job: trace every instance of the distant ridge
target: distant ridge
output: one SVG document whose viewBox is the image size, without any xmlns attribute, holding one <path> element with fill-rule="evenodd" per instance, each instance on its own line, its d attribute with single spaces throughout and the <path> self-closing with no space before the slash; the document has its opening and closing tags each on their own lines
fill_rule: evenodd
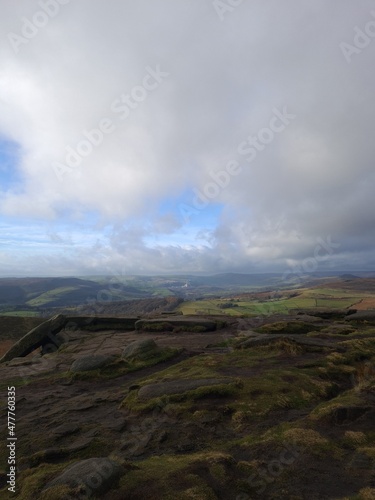
<svg viewBox="0 0 375 500">
<path fill-rule="evenodd" d="M 189 277 L 190 281 L 196 285 L 198 284 L 214 286 L 218 286 L 233 285 L 242 286 L 261 285 L 269 283 L 273 278 L 281 277 L 281 273 L 261 273 L 255 274 L 233 273 L 222 273 L 209 276 L 199 276 L 201 277 L 193 276 Z"/>
<path fill-rule="evenodd" d="M 339 278 L 345 280 L 351 280 L 360 279 L 360 277 L 352 274 L 342 274 L 344 275 L 340 275 Z"/>
</svg>

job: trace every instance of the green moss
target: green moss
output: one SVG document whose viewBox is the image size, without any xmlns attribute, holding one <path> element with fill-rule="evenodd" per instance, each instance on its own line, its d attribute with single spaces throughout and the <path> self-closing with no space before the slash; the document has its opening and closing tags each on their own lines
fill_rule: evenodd
<svg viewBox="0 0 375 500">
<path fill-rule="evenodd" d="M 328 402 L 324 402 L 320 404 L 310 413 L 309 418 L 314 421 L 326 418 L 331 416 L 335 410 L 342 408 L 349 407 L 357 406 L 363 404 L 363 402 L 357 392 L 353 390 L 348 390 Z"/>
<path fill-rule="evenodd" d="M 281 322 L 278 322 L 266 324 L 254 330 L 258 332 L 266 334 L 304 334 L 320 329 L 316 325 L 300 322 L 292 322 L 285 321 Z"/>
<path fill-rule="evenodd" d="M 343 347 L 347 350 L 345 354 L 346 362 L 351 364 L 358 361 L 369 360 L 375 357 L 375 339 L 370 339 L 363 338 L 359 339 L 354 339 L 341 342 L 339 345 Z"/>
<path fill-rule="evenodd" d="M 63 471 L 68 466 L 74 462 L 70 461 L 62 464 L 43 464 L 36 468 L 26 470 L 19 473 L 17 484 L 22 486 L 16 500 L 29 500 L 32 498 L 41 498 L 41 492 L 47 483 Z M 43 500 L 52 500 L 52 497 L 46 496 Z"/>
<path fill-rule="evenodd" d="M 242 385 L 242 381 L 238 380 L 232 383 L 207 386 L 203 386 L 193 390 L 183 392 L 183 393 L 174 394 L 153 398 L 146 402 L 140 401 L 138 399 L 136 391 L 131 391 L 129 395 L 125 398 L 121 405 L 121 406 L 133 411 L 146 412 L 158 407 L 166 408 L 177 403 L 181 403 L 178 407 L 181 412 L 189 409 L 194 401 L 198 401 L 202 399 L 213 397 L 226 399 L 235 397 L 239 392 Z"/>
<path fill-rule="evenodd" d="M 139 381 L 139 386 L 180 379 L 217 378 L 224 376 L 235 376 L 243 370 L 253 369 L 251 377 L 242 377 L 242 384 L 208 387 L 146 402 L 138 400 L 136 391 L 132 391 L 125 399 L 123 403 L 127 408 L 138 411 L 147 411 L 160 404 L 181 403 L 186 411 L 194 402 L 211 396 L 222 397 L 223 403 L 216 403 L 219 408 L 227 406 L 229 397 L 233 415 L 237 412 L 242 412 L 233 417 L 233 424 L 236 428 L 277 410 L 305 408 L 337 394 L 338 384 L 328 375 L 329 369 L 340 379 L 344 371 L 346 379 L 351 373 L 346 365 L 338 365 L 328 361 L 314 362 L 305 367 L 296 368 L 292 367 L 281 369 L 279 358 L 285 359 L 285 349 L 281 351 L 276 349 L 266 350 L 259 348 L 255 349 L 237 350 L 226 354 L 199 355 L 172 366 L 149 377 Z M 334 358 L 337 362 L 343 360 Z"/>
<path fill-rule="evenodd" d="M 142 329 L 146 331 L 154 332 L 169 331 L 173 331 L 174 328 L 172 324 L 167 322 L 161 322 L 155 323 L 150 322 L 142 324 Z"/>
<path fill-rule="evenodd" d="M 233 415 L 232 419 L 233 425 L 237 427 L 259 418 L 273 411 L 283 409 L 295 409 L 307 407 L 326 398 L 336 390 L 336 386 L 332 381 L 320 379 L 319 373 L 312 374 L 295 368 L 280 370 L 280 368 L 273 368 L 260 375 L 243 378 L 235 383 L 204 387 L 183 393 L 153 399 L 146 403 L 138 400 L 136 391 L 132 391 L 124 400 L 123 405 L 130 409 L 137 411 L 147 411 L 161 404 L 165 405 L 170 403 L 183 402 L 185 410 L 195 401 L 209 397 L 223 397 L 223 404 L 216 403 L 217 409 L 228 405 L 229 397 Z M 140 382 L 140 386 L 163 381 L 180 379 L 209 378 L 221 376 L 220 370 L 223 360 L 217 361 L 215 356 L 208 356 L 208 363 L 202 364 L 205 358 L 188 360 L 166 370 Z M 243 365 L 243 358 L 232 354 L 223 356 L 231 366 Z"/>
<path fill-rule="evenodd" d="M 77 495 L 79 495 L 79 489 L 73 489 L 66 485 L 60 485 L 53 487 L 44 492 L 42 492 L 38 498 L 41 500 L 69 500 L 72 498 L 77 498 Z"/>
<path fill-rule="evenodd" d="M 120 490 L 124 498 L 129 498 L 134 494 L 140 497 L 172 500 L 179 499 L 216 500 L 217 496 L 205 481 L 199 474 L 201 470 L 207 470 L 210 475 L 215 478 L 219 487 L 225 484 L 226 476 L 226 465 L 233 462 L 232 456 L 220 452 L 204 452 L 178 456 L 164 455 L 147 459 L 136 463 L 139 470 L 133 470 L 127 473 L 120 481 Z"/>
<path fill-rule="evenodd" d="M 200 325 L 196 325 L 194 326 L 184 327 L 184 330 L 188 332 L 191 332 L 200 333 L 204 332 L 208 329 L 205 327 Z"/>
</svg>

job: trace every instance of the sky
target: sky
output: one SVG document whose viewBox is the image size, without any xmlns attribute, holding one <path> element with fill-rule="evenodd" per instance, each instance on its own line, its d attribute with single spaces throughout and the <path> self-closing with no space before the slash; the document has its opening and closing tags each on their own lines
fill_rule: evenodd
<svg viewBox="0 0 375 500">
<path fill-rule="evenodd" d="M 375 270 L 375 142 L 373 137 L 375 117 L 375 1 L 365 0 L 149 0 L 1 0 L 0 25 L 0 276 L 77 276 L 101 274 L 161 274 L 255 272 Z"/>
</svg>

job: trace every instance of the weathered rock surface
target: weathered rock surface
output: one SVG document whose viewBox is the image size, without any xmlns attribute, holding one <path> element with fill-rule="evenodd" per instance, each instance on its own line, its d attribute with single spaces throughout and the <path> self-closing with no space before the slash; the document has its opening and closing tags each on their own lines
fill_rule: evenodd
<svg viewBox="0 0 375 500">
<path fill-rule="evenodd" d="M 135 329 L 138 330 L 161 331 L 171 331 L 176 328 L 186 329 L 186 331 L 200 331 L 204 332 L 209 331 L 215 331 L 217 328 L 217 323 L 214 321 L 201 318 L 180 318 L 172 317 L 174 318 L 152 319 L 146 319 L 138 320 L 135 324 Z"/>
<path fill-rule="evenodd" d="M 70 341 L 71 335 L 76 331 L 81 329 L 87 332 L 92 332 L 106 330 L 117 330 L 126 332 L 135 330 L 135 324 L 139 318 L 137 317 L 106 317 L 98 316 L 94 317 L 90 316 L 71 316 L 57 315 L 42 323 L 30 331 L 15 344 L 11 348 L 0 360 L 0 363 L 12 360 L 14 358 L 24 357 L 37 348 L 41 346 L 43 355 L 56 352 L 61 345 Z"/>
<path fill-rule="evenodd" d="M 141 340 L 135 341 L 130 344 L 123 350 L 122 357 L 125 359 L 132 359 L 136 358 L 143 359 L 157 353 L 159 349 L 157 345 L 154 340 L 150 339 Z"/>
<path fill-rule="evenodd" d="M 359 311 L 357 312 L 346 316 L 345 320 L 348 321 L 366 321 L 372 324 L 375 324 L 375 311 Z"/>
<path fill-rule="evenodd" d="M 80 427 L 78 425 L 74 424 L 68 422 L 61 425 L 51 431 L 57 436 L 55 437 L 62 437 L 66 436 L 71 435 L 79 431 Z"/>
<path fill-rule="evenodd" d="M 16 367 L 19 366 L 28 366 L 42 363 L 42 358 L 39 356 L 34 356 L 30 358 L 18 357 L 14 358 L 10 361 L 8 366 Z"/>
<path fill-rule="evenodd" d="M 72 365 L 70 369 L 71 372 L 78 372 L 94 370 L 98 369 L 114 361 L 115 357 L 114 356 L 102 355 L 99 354 L 95 355 L 89 355 L 81 357 L 75 360 Z"/>
<path fill-rule="evenodd" d="M 272 344 L 277 342 L 281 340 L 291 341 L 299 345 L 305 346 L 318 347 L 332 347 L 332 343 L 322 340 L 307 338 L 298 334 L 292 334 L 288 335 L 280 334 L 261 334 L 256 337 L 252 337 L 247 339 L 239 344 L 236 348 L 247 348 L 259 346 L 264 346 Z M 344 351 L 345 349 L 336 345 L 335 349 L 339 351 Z"/>
<path fill-rule="evenodd" d="M 135 324 L 139 319 L 139 317 L 116 317 L 94 316 L 69 316 L 67 318 L 66 329 L 69 330 L 80 328 L 91 331 L 98 331 L 107 329 L 116 330 L 131 331 L 135 329 Z"/>
<path fill-rule="evenodd" d="M 141 388 L 138 393 L 138 398 L 142 400 L 146 400 L 162 396 L 162 395 L 179 394 L 202 387 L 233 383 L 233 379 L 223 378 L 220 379 L 216 378 L 211 379 L 181 380 L 176 380 L 146 385 Z"/>
<path fill-rule="evenodd" d="M 45 490 L 57 485 L 67 485 L 73 488 L 80 486 L 85 490 L 88 497 L 101 493 L 102 494 L 109 490 L 113 485 L 121 476 L 123 472 L 123 468 L 116 462 L 108 458 L 91 458 L 76 463 L 65 469 L 63 473 L 51 481 L 46 485 Z"/>
</svg>

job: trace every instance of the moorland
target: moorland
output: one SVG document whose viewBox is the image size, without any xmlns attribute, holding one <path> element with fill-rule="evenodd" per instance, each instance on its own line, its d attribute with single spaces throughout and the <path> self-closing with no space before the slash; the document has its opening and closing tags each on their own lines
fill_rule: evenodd
<svg viewBox="0 0 375 500">
<path fill-rule="evenodd" d="M 375 498 L 375 278 L 348 274 L 336 276 L 309 276 L 295 283 L 283 283 L 279 276 L 252 277 L 229 275 L 211 277 L 141 278 L 110 288 L 108 279 L 45 282 L 0 282 L 2 314 L 0 318 L 2 357 L 0 368 L 1 401 L 0 419 L 7 422 L 6 390 L 10 386 L 16 389 L 17 474 L 14 498 L 52 500 L 80 498 L 131 499 L 205 499 L 366 500 Z M 8 498 L 8 450 L 5 435 L 0 444 L 0 496 Z M 46 349 L 45 338 L 33 352 L 22 351 L 29 336 L 42 332 L 52 348 Z M 104 300 L 104 289 L 112 293 L 111 300 Z M 5 287 L 19 287 L 6 294 Z"/>
</svg>

